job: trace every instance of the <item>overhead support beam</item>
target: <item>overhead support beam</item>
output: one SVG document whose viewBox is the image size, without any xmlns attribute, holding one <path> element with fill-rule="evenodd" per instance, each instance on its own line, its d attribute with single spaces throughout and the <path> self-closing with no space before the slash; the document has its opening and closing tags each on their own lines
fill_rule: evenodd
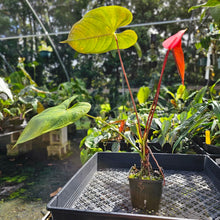
<svg viewBox="0 0 220 220">
<path fill-rule="evenodd" d="M 119 28 L 126 28 L 139 27 L 146 26 L 161 25 L 175 23 L 189 22 L 201 20 L 199 18 L 197 19 L 182 19 L 166 21 L 152 22 L 137 24 L 130 25 L 122 27 Z M 61 32 L 49 33 L 43 34 L 45 33 L 30 35 L 23 35 L 17 36 L 1 37 L 0 40 L 4 40 L 17 39 L 23 38 L 38 37 L 45 36 L 60 35 L 69 34 L 69 31 L 63 31 Z"/>
</svg>

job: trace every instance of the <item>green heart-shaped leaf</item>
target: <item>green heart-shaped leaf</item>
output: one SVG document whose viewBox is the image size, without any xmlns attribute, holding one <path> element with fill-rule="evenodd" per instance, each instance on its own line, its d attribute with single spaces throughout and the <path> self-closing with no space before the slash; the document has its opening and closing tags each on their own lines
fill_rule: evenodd
<svg viewBox="0 0 220 220">
<path fill-rule="evenodd" d="M 28 141 L 37 137 L 43 134 L 53 130 L 59 129 L 73 123 L 90 111 L 91 105 L 88 103 L 84 102 L 80 102 L 75 104 L 71 107 L 69 109 L 69 107 L 71 103 L 77 96 L 75 95 L 61 103 L 60 105 L 53 107 L 47 109 L 35 116 L 30 120 L 22 133 L 17 141 L 16 145 Z"/>
<path fill-rule="evenodd" d="M 117 49 L 115 37 L 117 37 L 120 49 L 125 49 L 130 47 L 136 43 L 137 39 L 137 34 L 132 30 L 126 30 L 121 33 L 115 33 L 116 29 L 122 26 L 126 26 L 132 21 L 133 17 L 131 12 L 127 9 L 123 7 L 119 6 L 104 6 L 92 10 L 85 14 L 85 15 L 81 20 L 74 24 L 70 32 L 67 40 L 61 43 L 68 43 L 72 48 L 78 52 L 87 54 L 90 53 L 104 53 L 113 50 Z"/>
</svg>

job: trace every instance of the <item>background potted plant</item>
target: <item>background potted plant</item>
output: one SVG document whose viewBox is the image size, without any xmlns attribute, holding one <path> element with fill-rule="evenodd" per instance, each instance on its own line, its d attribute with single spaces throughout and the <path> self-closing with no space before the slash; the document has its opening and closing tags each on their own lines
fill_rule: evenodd
<svg viewBox="0 0 220 220">
<path fill-rule="evenodd" d="M 103 53 L 117 49 L 122 69 L 129 91 L 137 121 L 137 140 L 132 139 L 123 134 L 118 129 L 117 132 L 139 152 L 141 162 L 141 166 L 139 170 L 135 167 L 132 168 L 129 177 L 131 184 L 134 182 L 141 181 L 139 184 L 134 187 L 135 191 L 139 191 L 139 196 L 143 196 L 142 187 L 144 181 L 145 183 L 159 186 L 159 195 L 156 200 L 155 204 L 151 202 L 151 198 L 143 197 L 140 203 L 136 203 L 136 200 L 132 198 L 132 203 L 134 207 L 157 211 L 162 191 L 162 183 L 165 182 L 164 175 L 162 170 L 148 145 L 148 136 L 153 118 L 154 113 L 157 105 L 162 78 L 167 60 L 170 51 L 172 51 L 178 68 L 179 73 L 182 79 L 182 83 L 184 83 L 184 58 L 181 46 L 181 39 L 185 31 L 185 29 L 172 36 L 163 43 L 163 45 L 167 50 L 164 61 L 158 86 L 145 128 L 144 132 L 142 132 L 137 110 L 131 89 L 127 77 L 121 56 L 120 50 L 125 49 L 135 44 L 137 40 L 137 34 L 132 30 L 127 30 L 121 33 L 117 33 L 115 32 L 118 27 L 128 25 L 132 20 L 132 13 L 126 8 L 118 6 L 105 6 L 90 11 L 78 22 L 73 26 L 67 40 L 62 43 L 67 43 L 77 51 L 81 53 Z M 43 133 L 62 127 L 74 122 L 90 110 L 90 105 L 87 103 L 77 103 L 70 107 L 71 104 L 76 97 L 75 96 L 68 99 L 60 105 L 48 109 L 31 119 L 27 126 L 16 143 L 16 145 L 40 135 Z M 153 169 L 149 161 L 150 155 L 151 155 L 157 165 L 157 172 Z M 151 192 L 146 193 L 146 196 L 155 197 L 158 192 L 155 194 Z M 130 195 L 133 196 L 133 191 Z M 101 120 L 100 121 L 107 123 Z"/>
<path fill-rule="evenodd" d="M 218 145 L 219 141 L 219 131 L 220 109 L 220 105 L 218 99 L 218 94 L 215 98 L 214 94 L 215 86 L 219 81 L 219 80 L 208 89 L 208 86 L 203 87 L 198 91 L 192 93 L 186 100 L 187 104 L 182 111 L 177 114 L 173 115 L 172 120 L 172 124 L 167 122 L 166 132 L 159 134 L 158 138 L 162 137 L 162 140 L 167 140 L 171 144 L 173 153 L 176 149 L 180 150 L 184 150 L 184 144 L 190 145 L 185 142 L 193 142 L 196 144 L 191 144 L 196 152 L 200 153 L 196 145 L 198 145 L 202 148 L 209 148 L 205 142 L 205 138 L 208 143 L 212 143 Z M 205 135 L 208 130 L 209 136 Z"/>
<path fill-rule="evenodd" d="M 38 51 L 39 51 L 41 57 L 44 58 L 50 58 L 51 54 L 53 51 L 52 47 L 47 45 L 48 44 L 44 41 L 41 41 L 41 45 L 38 47 Z"/>
<path fill-rule="evenodd" d="M 202 153 L 205 153 L 209 155 L 213 158 L 215 159 L 220 157 L 220 108 L 219 95 L 215 89 L 216 85 L 220 82 L 220 80 L 217 80 L 210 88 L 206 87 L 204 88 L 206 93 L 209 97 L 203 97 L 203 101 L 201 104 L 200 108 L 198 108 L 198 116 L 200 116 L 197 121 L 198 121 L 199 119 L 200 123 L 195 123 L 194 121 L 194 129 L 191 129 L 193 135 L 193 139 L 198 146 L 199 146 Z"/>
<path fill-rule="evenodd" d="M 1 96 L 0 103 L 0 133 L 4 133 L 21 129 L 23 128 L 21 126 L 24 121 L 25 115 L 29 110 L 30 109 L 26 109 L 26 106 L 19 102 L 15 96 L 14 96 L 9 88 L 7 83 L 1 78 L 0 79 L 0 98 Z"/>
</svg>

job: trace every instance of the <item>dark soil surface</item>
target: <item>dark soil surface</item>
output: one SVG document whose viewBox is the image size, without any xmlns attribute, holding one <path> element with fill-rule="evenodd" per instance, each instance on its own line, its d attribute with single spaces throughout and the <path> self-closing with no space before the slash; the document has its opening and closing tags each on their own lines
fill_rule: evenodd
<svg viewBox="0 0 220 220">
<path fill-rule="evenodd" d="M 60 160 L 51 159 L 49 160 L 34 160 L 27 155 L 19 158 L 9 158 L 5 155 L 0 155 L 0 219 L 5 220 L 35 220 L 39 220 L 47 213 L 46 206 L 48 202 L 52 199 L 53 194 L 65 185 L 67 182 L 81 166 L 80 158 L 79 143 L 80 139 L 73 139 L 71 142 L 71 151 L 64 159 Z"/>
</svg>

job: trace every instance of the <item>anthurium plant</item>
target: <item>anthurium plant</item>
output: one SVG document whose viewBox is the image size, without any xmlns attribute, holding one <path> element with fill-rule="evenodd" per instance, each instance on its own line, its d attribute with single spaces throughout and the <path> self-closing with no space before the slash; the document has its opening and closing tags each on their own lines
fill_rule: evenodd
<svg viewBox="0 0 220 220">
<path fill-rule="evenodd" d="M 109 6 L 105 7 L 100 7 L 89 12 L 78 22 L 73 26 L 67 40 L 62 43 L 67 43 L 75 50 L 81 53 L 102 53 L 117 49 L 123 73 L 128 87 L 134 110 L 136 115 L 139 140 L 138 141 L 138 148 L 141 158 L 141 169 L 139 173 L 140 177 L 151 175 L 151 167 L 149 161 L 149 154 L 151 154 L 155 161 L 163 177 L 163 173 L 161 167 L 160 167 L 147 144 L 148 137 L 153 117 L 157 104 L 162 78 L 170 51 L 172 51 L 178 70 L 182 80 L 182 84 L 184 84 L 184 71 L 185 69 L 183 52 L 181 46 L 181 39 L 186 30 L 180 31 L 163 42 L 163 46 L 167 49 L 155 97 L 149 114 L 144 133 L 142 133 L 136 106 L 130 86 L 120 52 L 121 49 L 125 49 L 135 44 L 137 40 L 137 34 L 132 30 L 127 30 L 121 33 L 116 33 L 116 29 L 122 26 L 128 25 L 132 20 L 132 13 L 125 8 L 118 6 Z M 137 148 L 136 143 L 132 143 L 135 148 Z"/>
<path fill-rule="evenodd" d="M 164 180 L 164 175 L 162 169 L 157 162 L 151 150 L 148 146 L 148 137 L 152 121 L 157 104 L 160 89 L 163 76 L 169 53 L 172 52 L 177 66 L 178 71 L 182 80 L 182 84 L 184 84 L 184 57 L 181 45 L 181 39 L 186 30 L 180 31 L 163 42 L 163 45 L 167 50 L 164 60 L 160 77 L 156 93 L 153 101 L 144 132 L 142 132 L 137 110 L 136 106 L 121 56 L 120 50 L 128 48 L 136 44 L 138 37 L 134 30 L 126 30 L 121 33 L 116 33 L 116 30 L 120 27 L 130 24 L 133 18 L 132 13 L 126 8 L 119 6 L 104 6 L 92 10 L 85 14 L 81 20 L 74 24 L 69 34 L 68 39 L 61 43 L 67 43 L 75 50 L 80 53 L 87 54 L 98 54 L 107 52 L 113 50 L 117 50 L 122 70 L 130 95 L 137 122 L 137 126 L 138 140 L 133 141 L 118 130 L 116 131 L 139 152 L 141 159 L 141 170 L 137 173 L 136 178 L 150 177 L 153 173 L 149 160 L 150 154 L 156 162 L 160 174 L 160 178 Z M 89 111 L 90 107 L 89 104 L 78 104 L 77 106 L 73 106 L 70 110 L 67 107 L 71 101 L 71 99 L 62 104 L 62 106 L 48 109 L 33 118 L 29 123 L 23 133 L 18 140 L 18 143 L 26 141 L 31 138 L 35 137 L 41 133 L 66 125 L 69 122 L 73 122 L 71 112 L 76 108 L 82 112 L 78 117 L 85 115 Z M 45 124 L 45 128 L 39 128 L 39 124 Z M 30 128 L 32 128 L 33 135 L 29 132 Z M 63 120 L 64 117 L 66 121 Z"/>
</svg>

